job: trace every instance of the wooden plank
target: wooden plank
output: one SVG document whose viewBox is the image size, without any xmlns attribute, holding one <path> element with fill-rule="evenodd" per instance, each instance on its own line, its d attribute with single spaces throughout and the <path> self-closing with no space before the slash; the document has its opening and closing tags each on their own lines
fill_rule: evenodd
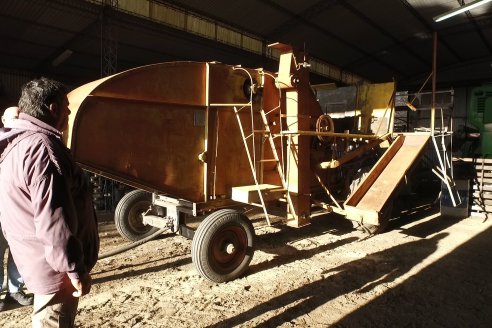
<svg viewBox="0 0 492 328">
<path fill-rule="evenodd" d="M 407 172 L 418 158 L 427 143 L 429 139 L 429 135 L 417 135 L 409 134 L 404 136 L 399 136 L 385 153 L 374 166 L 353 194 L 345 201 L 344 206 L 347 218 L 351 220 L 372 224 L 379 224 L 379 214 L 387 203 Z"/>
<path fill-rule="evenodd" d="M 470 215 L 471 217 L 478 218 L 487 219 L 491 214 L 486 213 L 482 212 L 471 212 Z"/>
<path fill-rule="evenodd" d="M 472 197 L 473 199 L 477 199 L 481 198 L 486 199 L 492 199 L 492 192 L 486 192 L 480 193 L 479 191 L 475 191 L 474 193 L 473 191 Z"/>
<path fill-rule="evenodd" d="M 485 185 L 481 186 L 477 185 L 473 185 L 472 188 L 474 190 L 488 191 L 492 191 L 492 185 Z"/>
<path fill-rule="evenodd" d="M 483 161 L 480 159 L 476 160 L 478 161 L 472 162 L 467 162 L 470 163 L 472 165 L 479 166 L 479 165 L 481 166 L 482 164 L 486 166 L 488 165 L 488 166 L 492 165 L 492 159 L 484 159 Z"/>
<path fill-rule="evenodd" d="M 429 138 L 428 136 L 416 136 L 406 135 L 404 143 L 399 150 L 385 168 L 378 175 L 370 190 L 359 203 L 358 207 L 362 209 L 373 209 L 379 211 L 381 211 L 383 207 L 407 172 L 418 157 Z"/>
<path fill-rule="evenodd" d="M 492 205 L 492 199 L 473 199 L 472 202 L 475 205 L 483 205 L 481 204 L 488 205 Z"/>
<path fill-rule="evenodd" d="M 266 184 L 261 184 L 257 186 L 255 185 L 242 186 L 232 187 L 232 199 L 236 201 L 248 204 L 260 203 L 258 192 L 258 188 L 261 190 L 264 200 L 267 201 L 276 199 L 280 198 L 283 193 L 282 187 L 274 185 Z"/>
<path fill-rule="evenodd" d="M 477 184 L 479 185 L 480 183 L 487 184 L 492 184 L 492 178 L 484 178 L 478 177 L 476 182 L 474 181 L 473 185 L 477 185 Z"/>
<path fill-rule="evenodd" d="M 482 163 L 482 161 L 486 163 L 492 164 L 492 159 L 476 158 L 465 158 L 455 157 L 454 156 L 453 161 L 461 161 L 471 163 Z"/>
<path fill-rule="evenodd" d="M 492 178 L 492 172 L 486 172 L 482 173 L 480 172 L 476 172 L 476 181 L 480 182 L 481 179 L 488 179 Z M 473 181 L 475 181 L 474 179 Z"/>
<path fill-rule="evenodd" d="M 476 166 L 475 164 L 475 168 L 478 174 L 479 173 L 482 171 L 488 172 L 492 171 L 492 166 L 487 164 L 482 167 L 482 165 L 481 164 L 477 164 Z"/>
<path fill-rule="evenodd" d="M 480 211 L 485 212 L 492 213 L 492 205 L 487 205 L 483 206 L 477 205 L 472 205 L 471 209 L 474 211 Z"/>
<path fill-rule="evenodd" d="M 379 175 L 386 167 L 404 143 L 405 137 L 403 136 L 399 136 L 379 160 L 371 170 L 352 195 L 345 201 L 344 205 L 357 206 L 360 201 L 366 194 L 369 190 Z"/>
<path fill-rule="evenodd" d="M 482 165 L 484 170 L 490 170 L 488 171 L 492 170 L 492 163 L 483 163 L 485 164 L 480 163 L 471 164 L 474 166 L 474 167 L 481 170 L 482 169 Z"/>
<path fill-rule="evenodd" d="M 347 219 L 367 224 L 378 225 L 379 225 L 379 216 L 377 211 L 365 209 L 360 209 L 356 207 L 347 205 L 343 208 L 345 208 L 345 214 Z"/>
</svg>

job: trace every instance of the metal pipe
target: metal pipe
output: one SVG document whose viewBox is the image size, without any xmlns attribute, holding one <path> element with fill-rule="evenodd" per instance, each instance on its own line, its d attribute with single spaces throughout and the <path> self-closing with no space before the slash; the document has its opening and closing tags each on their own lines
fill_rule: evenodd
<svg viewBox="0 0 492 328">
<path fill-rule="evenodd" d="M 166 227 L 158 230 L 154 233 L 153 234 L 142 239 L 129 244 L 123 245 L 123 246 L 108 252 L 100 254 L 98 257 L 98 260 L 104 259 L 124 252 L 137 247 L 144 244 L 145 243 L 152 240 L 169 229 L 170 228 Z"/>
<path fill-rule="evenodd" d="M 431 115 L 431 133 L 432 137 L 434 135 L 435 123 L 435 103 L 436 89 L 436 85 L 437 57 L 437 32 L 434 31 L 433 36 L 433 53 L 432 74 L 432 94 Z"/>
</svg>

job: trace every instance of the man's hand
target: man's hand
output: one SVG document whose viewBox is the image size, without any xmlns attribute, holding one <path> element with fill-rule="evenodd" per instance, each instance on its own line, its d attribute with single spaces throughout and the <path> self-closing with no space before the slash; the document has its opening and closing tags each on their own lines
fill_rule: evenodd
<svg viewBox="0 0 492 328">
<path fill-rule="evenodd" d="M 76 291 L 71 294 L 75 297 L 80 297 L 84 295 L 88 294 L 91 288 L 91 278 L 90 274 L 87 273 L 79 279 L 71 279 L 72 284 L 76 290 Z"/>
</svg>

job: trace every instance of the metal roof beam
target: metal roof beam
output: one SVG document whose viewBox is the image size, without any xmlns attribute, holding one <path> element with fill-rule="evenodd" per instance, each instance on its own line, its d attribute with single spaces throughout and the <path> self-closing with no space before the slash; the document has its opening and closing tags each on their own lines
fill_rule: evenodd
<svg viewBox="0 0 492 328">
<path fill-rule="evenodd" d="M 475 19 L 473 15 L 472 15 L 469 11 L 465 12 L 467 18 L 472 24 L 475 30 L 479 36 L 481 40 L 482 41 L 489 52 L 489 54 L 492 54 L 492 47 L 491 45 L 486 38 Z M 464 6 L 465 4 L 464 0 L 457 0 L 460 5 L 460 6 Z"/>
<path fill-rule="evenodd" d="M 426 60 L 426 59 L 416 52 L 410 47 L 409 47 L 402 42 L 396 37 L 380 26 L 366 15 L 365 15 L 360 11 L 355 8 L 347 2 L 342 2 L 342 5 L 350 11 L 355 15 L 386 37 L 390 39 L 397 45 L 402 47 L 409 53 L 422 63 L 427 65 L 431 65 L 430 60 Z"/>
<path fill-rule="evenodd" d="M 343 44 L 349 48 L 360 53 L 376 62 L 377 62 L 393 71 L 394 71 L 402 75 L 406 75 L 399 69 L 383 61 L 378 57 L 351 43 L 338 36 L 327 29 L 320 26 L 311 22 L 307 19 L 301 15 L 298 15 L 271 0 L 260 0 L 270 6 L 290 16 L 292 21 L 297 21 L 301 24 L 308 26 L 334 39 Z M 321 12 L 310 9 L 319 5 L 321 6 L 321 2 L 327 2 L 325 1 L 321 1 L 316 4 L 310 8 L 305 11 L 305 13 L 310 13 L 310 19 Z M 272 39 L 276 35 L 266 35 L 267 38 Z M 338 1 L 334 0 L 330 0 L 330 3 L 338 3 Z"/>
<path fill-rule="evenodd" d="M 428 30 L 428 32 L 432 34 L 435 30 L 418 12 L 407 0 L 399 0 L 415 18 Z M 446 41 L 441 38 L 439 38 L 438 42 L 442 44 L 447 50 L 461 62 L 463 61 L 463 58 L 453 49 L 451 47 Z"/>
</svg>

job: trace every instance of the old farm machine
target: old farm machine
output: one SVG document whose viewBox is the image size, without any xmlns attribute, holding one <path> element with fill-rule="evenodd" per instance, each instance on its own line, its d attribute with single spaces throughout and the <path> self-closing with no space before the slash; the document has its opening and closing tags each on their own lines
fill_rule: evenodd
<svg viewBox="0 0 492 328">
<path fill-rule="evenodd" d="M 159 228 L 167 227 L 172 231 L 192 238 L 192 259 L 199 273 L 210 280 L 217 282 L 232 280 L 244 273 L 253 257 L 255 233 L 250 218 L 261 216 L 269 224 L 280 222 L 295 227 L 307 225 L 313 217 L 332 212 L 342 214 L 373 234 L 385 226 L 396 191 L 430 139 L 430 133 L 393 135 L 389 127 L 384 133 L 374 134 L 366 129 L 338 131 L 332 118 L 322 111 L 309 82 L 308 65 L 303 56 L 287 45 L 273 44 L 280 55 L 278 74 L 259 69 L 249 69 L 217 63 L 175 62 L 156 64 L 133 69 L 83 85 L 70 93 L 70 128 L 66 137 L 75 159 L 88 170 L 139 189 L 125 195 L 118 205 L 115 216 L 116 225 L 121 234 L 131 240 L 142 238 Z M 196 229 L 189 224 L 194 219 L 200 221 Z M 391 107 L 387 112 L 391 122 Z"/>
</svg>

